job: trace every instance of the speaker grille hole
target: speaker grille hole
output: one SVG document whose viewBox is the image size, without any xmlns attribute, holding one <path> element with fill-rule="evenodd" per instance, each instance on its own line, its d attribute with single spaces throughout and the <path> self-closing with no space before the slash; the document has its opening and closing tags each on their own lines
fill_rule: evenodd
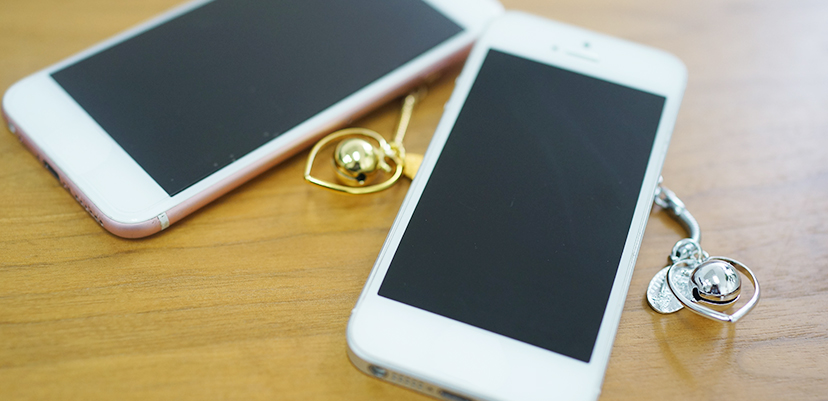
<svg viewBox="0 0 828 401">
<path fill-rule="evenodd" d="M 400 385 L 414 389 L 420 391 L 424 391 L 425 384 L 422 382 L 404 375 L 399 374 L 392 372 L 388 380 L 396 383 Z"/>
<path fill-rule="evenodd" d="M 369 370 L 374 376 L 386 381 L 429 395 L 451 401 L 474 401 L 473 399 L 443 390 L 428 383 L 373 365 L 369 365 Z M 384 375 L 376 374 L 380 372 L 384 373 Z"/>
</svg>

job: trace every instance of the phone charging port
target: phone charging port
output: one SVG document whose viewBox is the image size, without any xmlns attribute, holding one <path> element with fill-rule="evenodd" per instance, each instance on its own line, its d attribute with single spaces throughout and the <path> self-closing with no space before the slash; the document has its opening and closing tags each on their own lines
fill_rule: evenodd
<svg viewBox="0 0 828 401">
<path fill-rule="evenodd" d="M 443 390 L 440 391 L 440 396 L 447 400 L 454 401 L 472 401 L 471 399 Z"/>
<path fill-rule="evenodd" d="M 60 178 L 58 174 L 48 163 L 44 161 L 44 166 L 59 182 L 60 180 Z"/>
</svg>

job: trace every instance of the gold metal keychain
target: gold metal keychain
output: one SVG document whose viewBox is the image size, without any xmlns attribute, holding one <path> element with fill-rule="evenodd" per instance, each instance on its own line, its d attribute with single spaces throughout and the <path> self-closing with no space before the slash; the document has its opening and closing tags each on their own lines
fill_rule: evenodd
<svg viewBox="0 0 828 401">
<path fill-rule="evenodd" d="M 321 139 L 311 150 L 304 171 L 304 180 L 328 189 L 357 195 L 375 193 L 391 187 L 404 175 L 412 179 L 422 161 L 422 154 L 407 154 L 403 145 L 403 141 L 415 106 L 427 93 L 426 86 L 422 86 L 404 98 L 399 122 L 393 140 L 389 143 L 377 132 L 363 128 L 349 128 L 337 131 Z M 340 140 L 333 154 L 333 162 L 340 184 L 331 182 L 312 175 L 313 164 L 320 150 L 335 140 Z M 391 175 L 378 183 L 372 183 L 380 175 Z"/>
</svg>

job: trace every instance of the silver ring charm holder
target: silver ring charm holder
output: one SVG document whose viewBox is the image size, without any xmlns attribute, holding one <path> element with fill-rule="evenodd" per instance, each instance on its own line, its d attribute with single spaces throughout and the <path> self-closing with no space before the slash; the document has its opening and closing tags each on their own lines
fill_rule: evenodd
<svg viewBox="0 0 828 401">
<path fill-rule="evenodd" d="M 670 265 L 662 269 L 651 279 L 647 291 L 647 299 L 650 306 L 659 313 L 667 314 L 676 312 L 685 307 L 702 316 L 718 321 L 735 323 L 756 306 L 760 296 L 760 287 L 753 272 L 746 265 L 727 257 L 711 256 L 700 247 L 701 234 L 699 225 L 680 199 L 672 191 L 662 186 L 660 177 L 654 200 L 655 204 L 669 212 L 688 231 L 689 237 L 678 241 L 674 246 L 670 256 Z M 741 296 L 742 280 L 739 273 L 748 278 L 754 289 L 751 299 L 735 312 L 726 313 Z"/>
</svg>

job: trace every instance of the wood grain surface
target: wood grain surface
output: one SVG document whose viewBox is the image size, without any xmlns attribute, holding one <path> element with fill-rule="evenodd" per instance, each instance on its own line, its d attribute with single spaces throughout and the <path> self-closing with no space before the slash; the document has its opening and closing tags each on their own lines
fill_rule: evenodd
<svg viewBox="0 0 828 401">
<path fill-rule="evenodd" d="M 162 233 L 143 240 L 125 240 L 104 232 L 13 136 L 3 132 L 0 139 L 0 400 L 52 399 L 108 400 L 153 399 L 302 399 L 425 400 L 422 395 L 367 377 L 353 368 L 346 357 L 345 329 L 348 317 L 408 187 L 407 181 L 381 194 L 359 197 L 343 196 L 312 187 L 301 179 L 306 151 L 248 183 Z M 713 254 L 733 257 L 752 267 L 763 285 L 763 298 L 755 310 L 736 326 L 707 321 L 686 311 L 665 317 L 648 309 L 643 295 L 650 277 L 664 265 L 670 248 L 683 234 L 679 226 L 657 209 L 651 214 L 605 379 L 602 399 L 739 400 L 828 400 L 828 147 L 828 3 L 823 0 L 622 0 L 504 1 L 504 5 L 668 50 L 681 58 L 689 68 L 689 82 L 664 170 L 665 183 L 681 196 L 702 226 L 705 248 Z M 0 0 L 0 88 L 178 4 L 177 0 Z M 415 113 L 407 140 L 408 151 L 424 151 L 453 87 L 456 68 L 436 83 Z M 355 123 L 390 135 L 399 111 L 396 102 Z"/>
</svg>

